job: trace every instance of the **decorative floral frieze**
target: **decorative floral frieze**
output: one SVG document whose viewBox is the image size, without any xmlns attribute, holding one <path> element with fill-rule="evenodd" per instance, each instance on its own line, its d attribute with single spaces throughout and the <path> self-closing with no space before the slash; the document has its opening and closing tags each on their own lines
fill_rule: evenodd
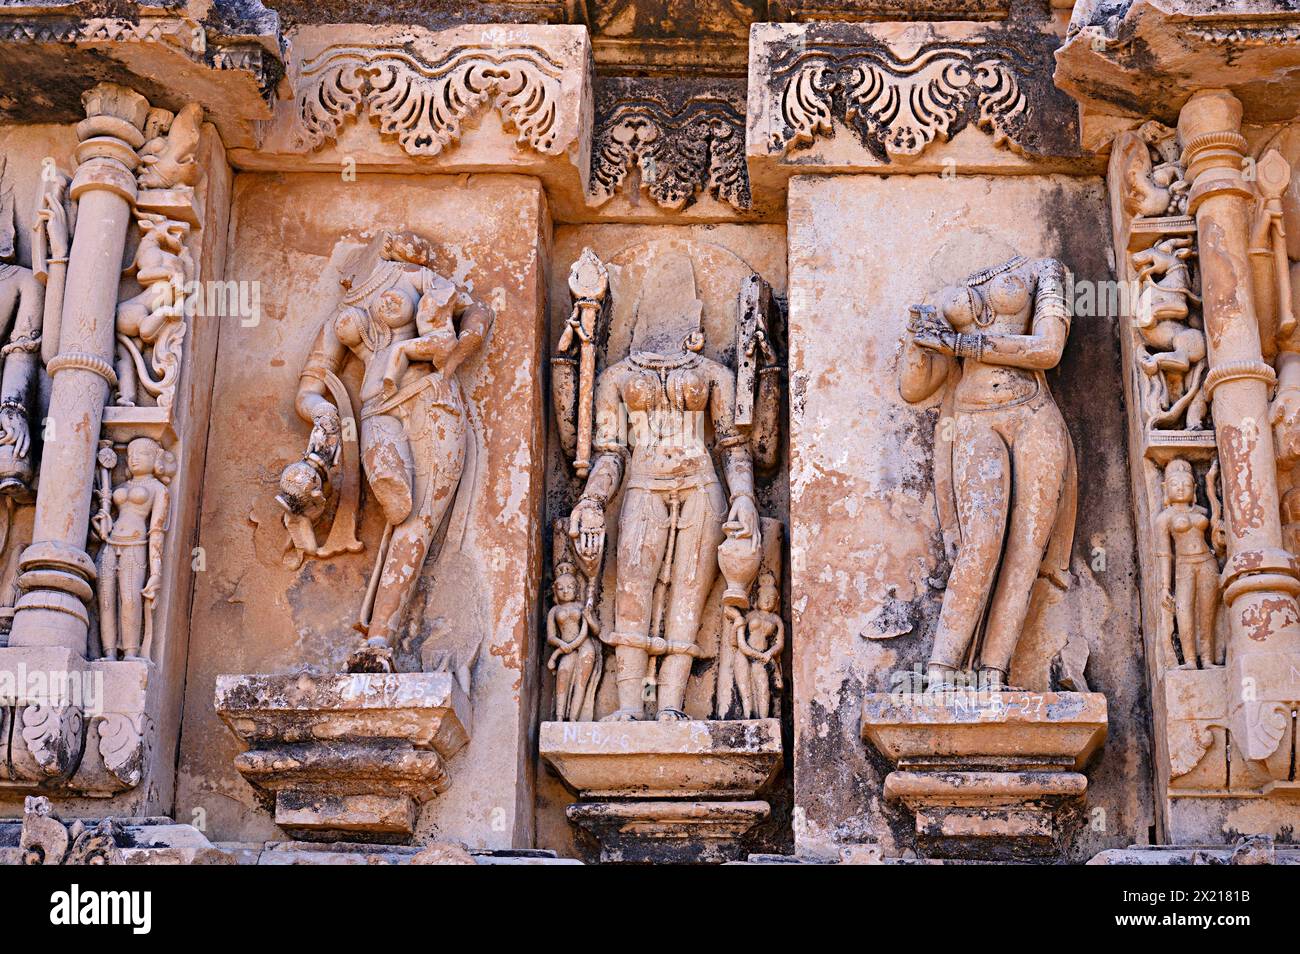
<svg viewBox="0 0 1300 954">
<path fill-rule="evenodd" d="M 742 84 L 711 83 L 706 89 L 677 81 L 607 80 L 600 90 L 592 157 L 591 193 L 601 203 L 615 195 L 634 167 L 639 168 L 640 184 L 659 206 L 680 209 L 704 191 L 742 211 L 750 208 L 750 188 L 745 159 L 745 127 Z"/>
<path fill-rule="evenodd" d="M 518 132 L 517 141 L 543 154 L 558 155 L 565 147 L 558 139 L 558 102 L 564 66 L 540 48 L 524 46 L 510 48 L 458 47 L 434 63 L 402 47 L 331 46 L 303 63 L 295 107 L 300 121 L 299 145 L 312 150 L 336 138 L 343 123 L 364 111 L 379 122 L 381 133 L 396 136 L 404 151 L 411 156 L 436 156 L 460 138 L 462 123 L 489 104 L 499 112 L 507 128 Z"/>
<path fill-rule="evenodd" d="M 937 139 L 946 141 L 972 122 L 993 136 L 995 144 L 1019 152 L 1024 148 L 1023 135 L 1031 114 L 1021 66 L 1004 51 L 984 47 L 943 44 L 924 47 L 911 57 L 898 57 L 884 48 L 806 49 L 773 69 L 773 80 L 780 84 L 779 114 L 785 128 L 773 134 L 773 147 L 787 151 L 833 132 L 833 120 L 839 120 L 853 130 L 872 154 L 884 162 L 919 155 Z"/>
</svg>

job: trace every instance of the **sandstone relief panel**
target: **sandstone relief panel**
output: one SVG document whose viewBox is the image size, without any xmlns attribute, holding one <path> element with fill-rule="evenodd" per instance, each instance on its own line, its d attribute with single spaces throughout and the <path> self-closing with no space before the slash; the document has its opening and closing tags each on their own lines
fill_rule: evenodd
<svg viewBox="0 0 1300 954">
<path fill-rule="evenodd" d="M 261 288 L 262 320 L 228 330 L 226 361 L 219 368 L 212 445 L 242 468 L 218 501 L 209 500 L 200 537 L 210 567 L 195 594 L 201 637 L 190 654 L 195 746 L 182 751 L 181 811 L 204 808 L 216 834 L 244 840 L 275 837 L 270 818 L 304 838 L 340 833 L 382 840 L 434 833 L 501 848 L 531 842 L 531 810 L 525 747 L 537 606 L 522 596 L 536 590 L 541 558 L 541 196 L 535 182 L 490 176 L 455 178 L 251 176 L 237 180 L 231 272 Z M 221 632 L 277 633 L 276 639 L 219 640 Z M 218 711 L 249 751 L 225 731 L 212 709 L 214 689 Z M 286 774 L 282 757 L 292 752 L 299 768 Z M 310 737 L 337 739 L 338 746 L 310 744 Z"/>
<path fill-rule="evenodd" d="M 194 103 L 173 114 L 121 85 L 101 84 L 84 93 L 85 119 L 72 131 L 47 127 L 8 130 L 0 140 L 3 245 L 9 260 L 22 256 L 31 266 L 5 265 L 6 303 L 13 327 L 4 349 L 3 396 L 3 596 L 4 767 L 0 798 L 15 806 L 24 792 L 43 791 L 66 799 L 105 798 L 122 814 L 155 814 L 172 802 L 171 766 L 178 731 L 192 571 L 186 541 L 195 519 L 197 472 L 177 477 L 181 465 L 202 462 L 215 325 L 204 323 L 202 281 L 220 274 L 225 243 L 211 240 L 224 229 L 228 174 L 220 144 Z"/>
<path fill-rule="evenodd" d="M 784 588 L 783 313 L 773 292 L 783 277 L 775 228 L 748 239 L 740 229 L 676 229 L 669 238 L 645 240 L 653 232 L 633 226 L 565 230 L 555 262 L 571 262 L 565 297 L 574 304 L 560 320 L 551 378 L 560 456 L 551 463 L 552 560 L 555 602 L 547 621 L 556 678 L 543 694 L 542 756 L 581 798 L 566 809 L 570 820 L 595 836 L 605 858 L 672 854 L 676 830 L 691 824 L 724 852 L 773 809 L 757 798 L 782 766 L 781 713 L 786 622 L 780 614 Z M 664 758 L 684 774 L 652 803 L 632 801 L 627 793 L 661 787 L 651 779 Z M 548 779 L 546 800 L 559 809 L 573 798 Z M 645 839 L 613 837 L 636 813 Z M 555 820 L 550 838 L 573 840 Z"/>
<path fill-rule="evenodd" d="M 979 857 L 1047 851 L 1074 857 L 1142 839 L 1149 810 L 1127 767 L 1145 758 L 1143 675 L 1131 617 L 1132 529 L 1128 516 L 1104 503 L 1125 485 L 1118 412 L 1108 417 L 1094 400 L 1102 381 L 1120 387 L 1112 342 L 1116 316 L 1066 311 L 1083 283 L 1109 280 L 1104 249 L 1085 238 L 1106 224 L 1101 183 L 1064 179 L 808 177 L 794 180 L 791 198 L 791 477 L 793 622 L 799 647 L 792 676 L 795 694 L 796 842 L 801 852 L 834 858 L 845 843 L 874 842 L 883 853 Z M 904 235 L 925 252 L 913 261 L 857 253 L 864 235 Z M 951 785 L 965 771 L 999 794 L 977 809 L 956 810 Z M 995 779 L 1018 759 L 1037 762 L 1031 785 L 1017 795 Z M 1028 430 L 1001 422 L 1041 402 Z M 1055 805 L 1056 821 L 1048 825 L 1032 806 Z M 1079 462 L 1077 495 L 1071 490 L 1072 446 Z M 960 363 L 959 384 L 943 387 Z M 1006 542 L 986 543 L 980 527 Z"/>
</svg>

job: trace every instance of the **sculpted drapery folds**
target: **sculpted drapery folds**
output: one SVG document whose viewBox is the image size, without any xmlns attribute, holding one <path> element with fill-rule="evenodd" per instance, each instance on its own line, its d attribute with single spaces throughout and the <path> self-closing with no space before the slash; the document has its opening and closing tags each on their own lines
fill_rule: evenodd
<svg viewBox="0 0 1300 954">
<path fill-rule="evenodd" d="M 466 457 L 468 422 L 456 371 L 481 346 L 494 318 L 493 311 L 429 267 L 432 250 L 426 241 L 412 234 L 382 232 L 347 256 L 341 267 L 339 305 L 322 325 L 303 368 L 295 401 L 296 413 L 312 427 L 307 453 L 283 471 L 278 499 L 287 511 L 285 521 L 294 543 L 303 554 L 321 557 L 362 549 L 354 534 L 358 488 L 356 443 L 369 490 L 382 511 L 385 528 L 356 627 L 367 639 L 348 664 L 355 671 L 393 671 L 393 651 L 433 538 L 456 494 Z M 322 512 L 338 467 L 339 506 L 330 535 L 318 545 L 312 523 Z M 365 365 L 355 423 L 351 398 L 338 376 L 350 352 Z M 356 425 L 355 438 L 344 429 Z"/>
<path fill-rule="evenodd" d="M 980 687 L 1003 687 L 1027 616 L 1036 580 L 1041 576 L 1062 589 L 1069 585 L 1069 560 L 1074 527 L 1076 487 L 1074 450 L 1064 421 L 1049 391 L 1044 372 L 1059 363 L 1071 325 L 1064 295 L 1065 271 L 1057 260 L 1017 258 L 975 274 L 942 293 L 939 306 L 915 305 L 900 364 L 900 391 L 905 400 L 917 404 L 944 388 L 940 430 L 935 439 L 935 484 L 950 571 L 927 675 L 930 686 L 950 685 L 959 671 L 975 670 Z"/>
<path fill-rule="evenodd" d="M 750 427 L 737 425 L 736 371 L 702 353 L 705 342 L 692 262 L 686 255 L 669 251 L 648 268 L 636 307 L 630 352 L 603 370 L 595 381 L 592 457 L 582 494 L 569 519 L 568 531 L 578 567 L 589 581 L 598 578 L 605 545 L 608 511 L 619 493 L 613 627 L 599 638 L 613 648 L 618 707 L 605 719 L 622 722 L 652 717 L 665 721 L 686 719 L 685 698 L 693 660 L 707 655 L 697 636 L 721 564 L 728 583 L 723 641 L 743 628 L 749 590 L 761 561 L 762 533 L 755 499 Z M 718 473 L 708 439 L 710 434 L 724 473 Z"/>
</svg>

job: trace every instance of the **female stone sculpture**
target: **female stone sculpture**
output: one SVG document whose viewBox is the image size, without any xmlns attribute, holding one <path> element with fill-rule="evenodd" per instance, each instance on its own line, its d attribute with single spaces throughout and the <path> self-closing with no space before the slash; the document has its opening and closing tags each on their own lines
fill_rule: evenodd
<svg viewBox="0 0 1300 954">
<path fill-rule="evenodd" d="M 571 516 L 569 530 L 580 564 L 598 566 L 605 540 L 606 508 L 620 489 L 624 491 L 618 526 L 613 631 L 600 637 L 615 648 L 618 709 L 605 719 L 623 721 L 644 719 L 648 703 L 661 721 L 685 719 L 684 701 L 692 660 L 702 654 L 696 642 L 706 602 L 718 571 L 718 548 L 726 532 L 759 548 L 760 533 L 753 491 L 752 459 L 748 439 L 734 424 L 735 372 L 702 355 L 701 302 L 696 296 L 693 268 L 685 256 L 667 254 L 647 275 L 637 309 L 630 354 L 601 373 L 596 385 L 594 456 L 582 496 Z M 729 493 L 724 493 L 706 441 L 706 414 L 722 458 Z"/>
<path fill-rule="evenodd" d="M 150 438 L 136 438 L 128 444 L 126 453 L 128 478 L 103 496 L 101 508 L 93 520 L 96 531 L 103 543 L 98 562 L 100 629 L 103 658 L 116 659 L 119 648 L 126 658 L 148 657 L 153 609 L 161 583 L 163 541 L 169 508 L 169 493 L 161 477 L 170 477 L 170 463 L 161 447 Z M 117 460 L 110 446 L 100 450 L 100 466 L 106 480 Z"/>
<path fill-rule="evenodd" d="M 1207 668 L 1221 663 L 1215 624 L 1219 598 L 1219 565 L 1206 537 L 1211 521 L 1205 509 L 1196 504 L 1194 475 L 1189 462 L 1175 458 L 1166 465 L 1164 475 L 1164 507 L 1156 517 L 1156 542 L 1162 599 L 1162 644 L 1169 647 L 1176 619 L 1176 632 L 1183 659 L 1183 668 Z"/>
<path fill-rule="evenodd" d="M 350 352 L 360 359 L 365 369 L 360 391 L 359 436 L 361 464 L 371 492 L 384 513 L 385 531 L 357 627 L 368 639 L 349 664 L 356 671 L 391 671 L 393 651 L 433 537 L 456 493 L 466 456 L 467 419 L 456 371 L 480 347 L 495 315 L 488 306 L 458 292 L 454 284 L 428 267 L 431 251 L 423 240 L 408 234 L 382 233 L 343 264 L 339 305 L 323 324 L 301 373 L 295 409 L 314 428 L 306 460 L 315 463 L 306 481 L 300 480 L 301 461 L 291 465 L 294 479 L 282 481 L 281 501 L 293 516 L 315 511 L 329 467 L 340 457 L 341 427 L 339 401 L 351 402 L 337 376 Z"/>
<path fill-rule="evenodd" d="M 1058 364 L 1068 337 L 1070 320 L 1064 297 L 1064 267 L 1056 260 L 1016 258 L 972 276 L 941 294 L 941 317 L 929 306 L 914 306 L 900 366 L 900 392 L 911 403 L 924 401 L 946 384 L 941 420 L 945 427 L 936 435 L 935 478 L 941 521 L 951 567 L 926 679 L 930 686 L 951 686 L 956 672 L 975 668 L 980 688 L 1003 687 L 1028 610 L 1035 579 L 1041 575 L 1062 589 L 1068 585 L 1075 504 L 1074 452 L 1068 431 L 1048 388 L 1044 372 Z M 951 441 L 944 439 L 951 421 Z"/>
<path fill-rule="evenodd" d="M 578 577 L 572 564 L 564 563 L 559 567 L 553 586 L 555 604 L 547 615 L 547 644 L 556 648 L 548 660 L 548 668 L 556 672 L 555 691 L 555 717 L 557 721 L 591 721 L 594 704 L 594 696 L 601 673 L 602 652 L 595 640 L 600 631 L 599 621 L 580 598 Z"/>
<path fill-rule="evenodd" d="M 735 683 L 740 693 L 744 717 L 766 719 L 770 716 L 772 689 L 781 690 L 783 686 L 780 655 L 784 647 L 784 624 L 778 612 L 780 595 L 776 579 L 770 572 L 764 572 L 758 583 L 757 608 L 750 611 L 734 629 L 737 653 L 733 657 Z"/>
</svg>

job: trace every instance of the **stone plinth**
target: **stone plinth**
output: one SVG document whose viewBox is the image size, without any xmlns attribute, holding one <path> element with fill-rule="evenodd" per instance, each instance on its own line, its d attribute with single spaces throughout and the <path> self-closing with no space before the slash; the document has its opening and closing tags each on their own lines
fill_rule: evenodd
<svg viewBox="0 0 1300 954">
<path fill-rule="evenodd" d="M 272 803 L 276 824 L 303 837 L 327 837 L 342 832 L 378 840 L 409 837 L 414 830 L 418 805 L 451 786 L 444 761 L 469 742 L 470 702 L 449 673 L 405 673 L 401 674 L 275 675 L 221 676 L 217 681 L 215 708 L 237 736 L 252 747 L 236 758 L 236 769 Z"/>
<path fill-rule="evenodd" d="M 600 862 L 605 863 L 716 863 L 737 859 L 737 844 L 746 832 L 769 817 L 771 808 L 766 801 L 662 801 L 580 802 L 570 806 L 565 813 L 571 822 L 591 834 L 600 844 Z"/>
<path fill-rule="evenodd" d="M 541 756 L 554 767 L 568 785 L 587 798 L 648 798 L 742 797 L 755 795 L 774 779 L 783 761 L 779 720 L 757 720 L 611 723 L 546 722 L 542 724 L 539 747 Z"/>
<path fill-rule="evenodd" d="M 896 766 L 885 780 L 885 798 L 902 802 L 915 816 L 917 840 L 928 853 L 938 857 L 1012 858 L 1052 852 L 1059 846 L 1064 811 L 1082 801 L 1088 782 L 1081 770 L 1104 743 L 1107 723 L 1106 699 L 1099 693 L 1045 693 L 1018 691 L 991 693 L 959 692 L 924 694 L 869 694 L 863 699 L 862 735 Z"/>
<path fill-rule="evenodd" d="M 581 798 L 565 811 L 570 821 L 594 836 L 601 846 L 601 860 L 631 862 L 664 861 L 717 862 L 736 857 L 741 836 L 771 813 L 767 801 L 753 799 L 774 780 L 782 765 L 783 755 L 779 720 L 758 720 L 605 723 L 595 722 L 546 722 L 541 727 L 539 753 Z"/>
</svg>

